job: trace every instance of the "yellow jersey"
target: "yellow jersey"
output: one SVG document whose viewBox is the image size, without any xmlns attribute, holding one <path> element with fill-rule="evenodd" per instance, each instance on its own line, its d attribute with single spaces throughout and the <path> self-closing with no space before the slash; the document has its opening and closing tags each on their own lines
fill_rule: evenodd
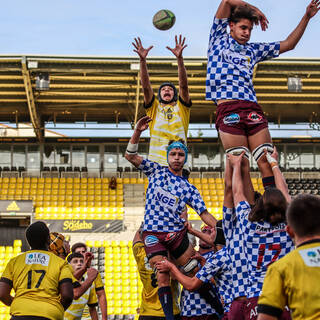
<svg viewBox="0 0 320 320">
<path fill-rule="evenodd" d="M 21 254 L 10 260 L 5 269 L 0 280 L 11 285 L 15 292 L 15 296 L 10 308 L 10 314 L 13 316 L 34 316 L 43 317 L 54 320 L 63 319 L 64 309 L 60 302 L 59 285 L 64 282 L 72 282 L 72 274 L 67 262 L 49 251 L 39 250 L 32 250 Z"/>
<path fill-rule="evenodd" d="M 187 135 L 189 124 L 191 103 L 188 105 L 183 102 L 179 96 L 179 99 L 175 105 L 167 105 L 161 104 L 157 98 L 154 95 L 153 98 L 149 105 L 145 105 L 146 113 L 153 121 L 149 122 L 150 134 L 150 143 L 148 159 L 158 163 L 164 166 L 168 166 L 167 159 L 167 154 L 166 149 L 170 140 L 177 140 L 182 139 L 187 143 Z"/>
<path fill-rule="evenodd" d="M 258 312 L 277 317 L 287 305 L 291 311 L 292 320 L 313 320 L 320 319 L 320 239 L 309 241 L 304 243 L 288 254 L 276 262 L 269 266 L 264 282 L 262 292 L 258 302 Z"/>
<path fill-rule="evenodd" d="M 91 306 L 93 307 L 98 306 L 94 282 L 79 299 L 73 301 L 69 308 L 65 311 L 64 315 L 64 319 L 69 320 L 80 320 L 83 316 L 83 312 L 86 306 Z"/>
<path fill-rule="evenodd" d="M 141 295 L 140 316 L 150 316 L 165 317 L 158 295 L 158 286 L 156 277 L 148 261 L 144 247 L 143 242 L 136 242 L 133 246 L 133 254 L 137 263 L 137 265 L 141 281 L 143 285 L 143 289 Z M 180 289 L 178 282 L 174 280 L 171 280 L 171 288 L 173 299 L 173 310 L 175 315 L 180 313 L 179 303 Z"/>
<path fill-rule="evenodd" d="M 95 292 L 97 292 L 103 289 L 104 289 L 104 285 L 100 274 L 99 272 L 94 282 Z M 88 308 L 87 305 L 86 305 L 82 314 L 82 319 L 91 319 L 90 313 Z"/>
</svg>

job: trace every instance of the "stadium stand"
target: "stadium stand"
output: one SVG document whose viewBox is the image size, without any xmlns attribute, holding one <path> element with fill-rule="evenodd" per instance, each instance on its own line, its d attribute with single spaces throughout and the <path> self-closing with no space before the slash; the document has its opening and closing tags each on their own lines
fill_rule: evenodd
<svg viewBox="0 0 320 320">
<path fill-rule="evenodd" d="M 18 255 L 21 251 L 22 241 L 19 239 L 13 241 L 13 246 L 0 246 L 0 275 L 3 272 L 6 265 L 9 261 L 12 257 L 13 258 Z M 0 302 L 0 320 L 9 320 L 10 316 L 9 311 L 10 309 Z"/>
</svg>

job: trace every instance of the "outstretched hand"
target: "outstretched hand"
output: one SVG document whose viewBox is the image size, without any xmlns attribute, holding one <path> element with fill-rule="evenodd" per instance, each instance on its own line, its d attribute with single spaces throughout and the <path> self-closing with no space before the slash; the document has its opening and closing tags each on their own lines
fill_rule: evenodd
<svg viewBox="0 0 320 320">
<path fill-rule="evenodd" d="M 182 54 L 183 50 L 188 46 L 185 43 L 185 37 L 182 38 L 182 35 L 179 35 L 179 40 L 176 34 L 175 39 L 175 44 L 176 44 L 175 48 L 170 48 L 169 46 L 165 47 L 169 50 L 178 58 L 182 57 Z"/>
<path fill-rule="evenodd" d="M 320 0 L 312 0 L 308 6 L 306 10 L 306 14 L 308 18 L 311 18 L 317 14 L 317 13 L 320 9 Z"/>
<path fill-rule="evenodd" d="M 148 47 L 150 48 L 145 49 L 142 45 L 141 39 L 138 37 L 139 38 L 134 38 L 134 41 L 136 42 L 132 42 L 132 46 L 133 45 L 135 49 L 133 51 L 137 53 L 139 55 L 140 59 L 145 60 L 149 52 L 153 47 L 153 46 Z"/>
<path fill-rule="evenodd" d="M 156 263 L 155 265 L 157 269 L 160 273 L 167 272 L 169 272 L 173 265 L 172 263 L 165 258 L 163 260 Z"/>
<path fill-rule="evenodd" d="M 136 125 L 135 129 L 141 131 L 141 132 L 144 131 L 149 128 L 149 122 L 153 121 L 152 120 L 149 116 L 145 116 L 140 119 L 139 120 L 136 124 Z"/>
<path fill-rule="evenodd" d="M 240 166 L 245 152 L 244 151 L 239 155 L 234 155 L 229 153 L 227 154 L 227 158 L 231 166 L 231 167 L 235 167 L 238 163 Z"/>
</svg>

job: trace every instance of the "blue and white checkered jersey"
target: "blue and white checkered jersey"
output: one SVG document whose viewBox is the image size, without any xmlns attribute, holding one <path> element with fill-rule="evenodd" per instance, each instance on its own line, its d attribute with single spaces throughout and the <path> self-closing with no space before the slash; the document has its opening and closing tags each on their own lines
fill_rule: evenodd
<svg viewBox="0 0 320 320">
<path fill-rule="evenodd" d="M 226 241 L 226 245 L 228 245 L 228 242 L 232 239 L 233 235 L 233 231 L 234 225 L 236 221 L 236 216 L 235 209 L 233 208 L 228 208 L 224 206 L 223 207 L 223 214 L 222 227 Z"/>
<path fill-rule="evenodd" d="M 254 67 L 258 62 L 274 58 L 280 55 L 280 42 L 266 43 L 249 43 L 242 45 L 235 41 L 227 31 L 228 22 L 227 18 L 222 19 L 214 18 L 213 24 L 210 32 L 209 41 L 206 86 L 206 100 L 213 100 L 228 99 L 243 100 L 257 102 L 256 94 L 253 85 L 253 75 Z"/>
<path fill-rule="evenodd" d="M 238 205 L 241 207 L 241 211 L 237 212 L 238 218 L 241 225 L 241 231 L 244 235 L 244 243 L 247 257 L 249 277 L 248 296 L 250 298 L 259 296 L 261 292 L 265 276 L 269 265 L 287 254 L 295 248 L 293 242 L 286 231 L 286 223 L 280 223 L 276 225 L 272 225 L 268 222 L 250 222 L 248 219 L 248 215 L 250 211 L 250 205 L 246 202 L 242 202 Z"/>
<path fill-rule="evenodd" d="M 183 287 L 181 294 L 180 302 L 181 316 L 190 317 L 195 316 L 210 315 L 217 314 L 217 313 L 211 305 L 206 303 L 205 299 L 201 298 L 200 294 L 197 291 L 193 292 L 189 291 L 184 288 Z M 207 260 L 211 259 L 214 254 L 213 252 L 209 252 L 202 255 L 206 260 Z M 204 282 L 208 282 L 209 280 L 208 281 L 204 281 Z"/>
<path fill-rule="evenodd" d="M 239 220 L 235 214 L 233 215 L 229 215 L 230 218 L 234 217 L 232 224 L 229 224 L 230 229 L 232 226 L 232 234 L 227 230 L 227 234 L 232 235 L 226 239 L 226 246 L 229 256 L 231 260 L 232 272 L 232 276 L 233 298 L 235 298 L 247 295 L 248 277 L 247 259 L 244 247 L 244 238 L 242 233 L 240 229 L 241 225 L 240 226 Z M 237 214 L 239 209 L 238 206 L 234 209 Z M 224 220 L 227 220 L 228 215 L 224 214 Z M 229 210 L 230 214 L 231 212 L 230 208 Z M 225 221 L 223 225 L 227 222 Z"/>
<path fill-rule="evenodd" d="M 207 260 L 204 266 L 197 272 L 196 277 L 203 282 L 208 282 L 213 276 L 215 281 L 220 295 L 223 299 L 224 303 L 224 312 L 228 312 L 231 304 L 233 300 L 232 278 L 232 272 L 231 261 L 226 247 L 224 247 L 209 258 Z"/>
<path fill-rule="evenodd" d="M 163 167 L 157 163 L 144 158 L 139 167 L 148 177 L 149 183 L 147 190 L 144 220 L 144 231 L 163 232 L 176 232 L 183 229 L 185 220 L 179 216 L 184 210 L 187 204 L 195 210 L 199 215 L 206 210 L 205 204 L 197 188 L 191 184 L 183 177 L 172 174 L 167 167 Z"/>
</svg>

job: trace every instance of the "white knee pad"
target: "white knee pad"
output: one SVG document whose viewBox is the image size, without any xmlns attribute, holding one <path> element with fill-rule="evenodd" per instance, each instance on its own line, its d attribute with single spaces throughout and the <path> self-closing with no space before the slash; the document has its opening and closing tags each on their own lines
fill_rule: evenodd
<svg viewBox="0 0 320 320">
<path fill-rule="evenodd" d="M 233 147 L 225 150 L 226 153 L 229 153 L 233 155 L 240 155 L 244 150 L 245 154 L 244 152 L 244 157 L 248 160 L 249 160 L 250 152 L 248 148 L 244 146 L 240 146 L 236 147 Z"/>
<path fill-rule="evenodd" d="M 256 162 L 264 155 L 264 150 L 267 150 L 268 153 L 273 153 L 274 148 L 272 143 L 266 143 L 262 144 L 253 150 L 252 154 Z"/>
</svg>

